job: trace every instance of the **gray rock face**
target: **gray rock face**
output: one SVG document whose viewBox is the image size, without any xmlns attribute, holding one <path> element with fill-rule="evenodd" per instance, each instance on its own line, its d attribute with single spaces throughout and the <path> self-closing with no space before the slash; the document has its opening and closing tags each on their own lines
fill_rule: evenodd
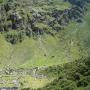
<svg viewBox="0 0 90 90">
<path fill-rule="evenodd" d="M 2 87 L 4 88 L 0 88 L 0 90 L 18 90 L 18 88 L 16 87 L 10 88 L 6 88 Z"/>
</svg>

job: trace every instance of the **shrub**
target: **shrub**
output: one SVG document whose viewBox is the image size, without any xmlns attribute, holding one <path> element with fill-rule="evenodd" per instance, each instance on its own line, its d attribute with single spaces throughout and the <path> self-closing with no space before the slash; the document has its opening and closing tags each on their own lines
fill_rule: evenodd
<svg viewBox="0 0 90 90">
<path fill-rule="evenodd" d="M 11 30 L 8 32 L 7 32 L 5 36 L 7 41 L 11 43 L 11 44 L 15 44 L 19 42 L 22 42 L 24 40 L 24 36 L 25 36 L 23 32 L 19 32 L 19 34 L 17 31 Z"/>
<path fill-rule="evenodd" d="M 4 2 L 2 1 L 4 0 L 0 0 L 0 3 Z"/>
</svg>

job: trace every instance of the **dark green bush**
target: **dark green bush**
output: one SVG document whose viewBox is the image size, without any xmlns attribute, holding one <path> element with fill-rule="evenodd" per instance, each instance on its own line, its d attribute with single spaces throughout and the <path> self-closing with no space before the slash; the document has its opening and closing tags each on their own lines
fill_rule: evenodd
<svg viewBox="0 0 90 90">
<path fill-rule="evenodd" d="M 11 44 L 15 44 L 23 41 L 24 39 L 25 34 L 23 32 L 19 32 L 19 33 L 16 31 L 12 30 L 8 32 L 7 32 L 5 36 L 7 41 L 11 43 Z"/>
<path fill-rule="evenodd" d="M 4 0 L 0 0 L 0 3 L 4 2 L 2 1 Z"/>
</svg>

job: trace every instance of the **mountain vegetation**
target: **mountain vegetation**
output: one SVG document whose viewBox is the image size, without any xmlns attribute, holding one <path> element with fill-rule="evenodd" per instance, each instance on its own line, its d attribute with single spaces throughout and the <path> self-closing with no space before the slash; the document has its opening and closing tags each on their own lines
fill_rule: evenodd
<svg viewBox="0 0 90 90">
<path fill-rule="evenodd" d="M 31 6 L 28 5 L 27 4 L 28 1 L 25 1 L 27 3 L 23 3 L 25 2 L 23 1 L 18 2 L 20 1 L 9 0 L 11 1 L 8 1 L 4 4 L 1 5 L 1 16 L 0 23 L 1 21 L 0 27 L 0 31 L 1 33 L 5 32 L 6 34 L 5 38 L 6 38 L 7 41 L 13 44 L 17 43 L 19 40 L 21 43 L 24 34 L 29 37 L 33 37 L 37 35 L 41 35 L 45 33 L 49 34 L 54 36 L 58 32 L 64 28 L 71 20 L 74 20 L 78 22 L 82 22 L 82 19 L 81 19 L 85 13 L 85 12 L 87 9 L 86 7 L 89 0 L 83 1 L 85 0 L 80 1 L 76 0 L 76 2 L 72 2 L 74 1 L 72 0 L 71 1 L 67 0 L 63 1 L 64 0 L 48 1 L 42 0 L 41 2 L 32 0 L 32 5 L 31 5 L 31 1 L 29 2 Z M 13 34 L 14 32 L 10 36 L 11 32 L 10 34 L 11 31 L 15 31 L 17 32 L 18 36 L 17 36 Z M 69 3 L 73 4 L 75 5 L 71 5 L 68 3 L 71 2 Z M 27 10 L 28 10 L 28 12 L 24 11 Z M 66 1 L 70 1 L 69 2 L 68 2 Z M 52 6 L 54 5 L 55 7 Z M 39 4 L 40 2 L 40 6 Z M 20 37 L 19 35 L 20 33 Z M 21 3 L 23 4 L 20 4 Z M 23 5 L 24 4 L 26 5 Z"/>
<path fill-rule="evenodd" d="M 56 66 L 52 67 L 52 66 L 45 69 L 45 70 L 42 72 L 48 76 L 48 78 L 55 77 L 59 77 L 57 78 L 48 85 L 42 88 L 43 89 L 37 89 L 40 90 L 88 90 L 90 87 L 90 67 L 89 62 L 90 64 L 90 58 L 86 58 L 88 59 L 83 59 L 73 62 L 65 64 L 61 66 Z"/>
<path fill-rule="evenodd" d="M 21 90 L 89 90 L 90 88 L 90 34 L 90 0 L 0 0 L 0 83 L 0 88 L 7 87 L 17 87 Z"/>
</svg>

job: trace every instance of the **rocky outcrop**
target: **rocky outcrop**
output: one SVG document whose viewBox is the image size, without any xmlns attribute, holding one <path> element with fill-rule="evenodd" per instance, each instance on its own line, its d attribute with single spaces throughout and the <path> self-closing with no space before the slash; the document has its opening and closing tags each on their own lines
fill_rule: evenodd
<svg viewBox="0 0 90 90">
<path fill-rule="evenodd" d="M 1 88 L 0 89 L 1 90 L 18 90 L 18 88 L 16 87 L 9 88 L 8 86 L 7 88 L 5 87 Z"/>
</svg>

